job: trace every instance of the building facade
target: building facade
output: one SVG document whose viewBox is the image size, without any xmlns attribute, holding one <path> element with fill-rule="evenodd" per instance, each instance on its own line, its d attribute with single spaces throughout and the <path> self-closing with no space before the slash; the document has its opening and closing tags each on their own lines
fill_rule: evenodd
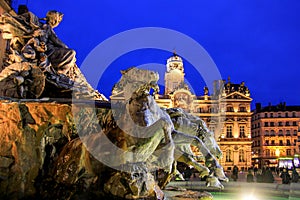
<svg viewBox="0 0 300 200">
<path fill-rule="evenodd" d="M 223 153 L 223 158 L 219 161 L 226 170 L 231 170 L 235 164 L 240 169 L 245 169 L 251 166 L 251 147 L 252 143 L 251 134 L 251 116 L 252 114 L 250 106 L 252 100 L 250 97 L 250 93 L 244 82 L 237 84 L 232 83 L 229 78 L 227 81 L 223 80 L 216 80 L 213 84 L 213 90 L 210 94 L 208 87 L 204 87 L 203 91 L 203 95 L 199 96 L 194 95 L 184 81 L 185 72 L 182 59 L 175 52 L 174 55 L 167 60 L 165 78 L 165 90 L 163 95 L 156 94 L 155 97 L 157 103 L 162 107 L 168 108 L 175 107 L 179 107 L 190 113 L 198 116 L 204 120 L 210 130 L 214 131 L 216 139 Z"/>
<path fill-rule="evenodd" d="M 262 107 L 260 103 L 257 103 L 252 118 L 252 133 L 253 143 L 252 147 L 253 153 L 253 164 L 259 167 L 268 166 L 272 167 L 276 167 L 278 162 L 278 158 L 289 157 L 293 157 L 299 153 L 300 149 L 300 106 L 287 106 L 286 103 L 281 103 L 277 105 L 273 106 L 270 103 L 268 106 Z"/>
</svg>

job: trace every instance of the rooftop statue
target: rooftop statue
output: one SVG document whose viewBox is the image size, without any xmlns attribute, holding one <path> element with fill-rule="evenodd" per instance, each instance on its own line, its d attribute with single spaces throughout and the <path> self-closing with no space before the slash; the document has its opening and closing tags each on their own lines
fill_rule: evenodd
<svg viewBox="0 0 300 200">
<path fill-rule="evenodd" d="M 63 18 L 63 14 L 57 11 L 48 11 L 46 18 L 40 19 L 23 6 L 16 17 L 6 13 L 0 16 L 0 28 L 2 31 L 2 37 L 10 42 L 9 43 L 4 61 L 4 65 L 0 74 L 0 96 L 4 96 L 16 98 L 66 97 L 77 96 L 86 96 L 101 100 L 107 100 L 104 96 L 90 86 L 76 64 L 75 51 L 71 49 L 58 38 L 53 29 L 57 27 Z"/>
</svg>

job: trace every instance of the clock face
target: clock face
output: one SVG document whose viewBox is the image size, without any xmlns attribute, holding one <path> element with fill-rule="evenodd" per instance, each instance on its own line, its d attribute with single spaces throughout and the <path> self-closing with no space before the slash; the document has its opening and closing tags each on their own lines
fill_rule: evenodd
<svg viewBox="0 0 300 200">
<path fill-rule="evenodd" d="M 177 93 L 176 93 L 174 97 L 174 103 L 175 107 L 178 107 L 188 111 L 191 107 L 191 102 L 192 104 L 190 96 L 187 93 L 181 92 Z"/>
</svg>

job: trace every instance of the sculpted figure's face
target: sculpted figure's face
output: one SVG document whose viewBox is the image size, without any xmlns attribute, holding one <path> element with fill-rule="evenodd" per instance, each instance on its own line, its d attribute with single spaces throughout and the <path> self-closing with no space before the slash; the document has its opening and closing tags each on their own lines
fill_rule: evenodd
<svg viewBox="0 0 300 200">
<path fill-rule="evenodd" d="M 47 23 L 52 27 L 50 28 L 54 28 L 57 27 L 62 20 L 63 16 L 63 14 L 57 11 L 50 11 L 47 13 L 46 20 L 47 18 Z"/>
</svg>

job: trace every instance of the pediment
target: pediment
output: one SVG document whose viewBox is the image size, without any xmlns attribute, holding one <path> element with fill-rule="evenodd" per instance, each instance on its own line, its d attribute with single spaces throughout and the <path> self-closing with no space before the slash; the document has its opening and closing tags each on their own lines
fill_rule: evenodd
<svg viewBox="0 0 300 200">
<path fill-rule="evenodd" d="M 252 97 L 251 99 L 250 97 L 245 95 L 245 94 L 240 93 L 236 91 L 236 92 L 231 93 L 227 95 L 224 97 L 222 98 L 224 99 L 228 99 L 233 100 L 231 99 L 243 100 L 247 100 L 252 101 Z"/>
</svg>

